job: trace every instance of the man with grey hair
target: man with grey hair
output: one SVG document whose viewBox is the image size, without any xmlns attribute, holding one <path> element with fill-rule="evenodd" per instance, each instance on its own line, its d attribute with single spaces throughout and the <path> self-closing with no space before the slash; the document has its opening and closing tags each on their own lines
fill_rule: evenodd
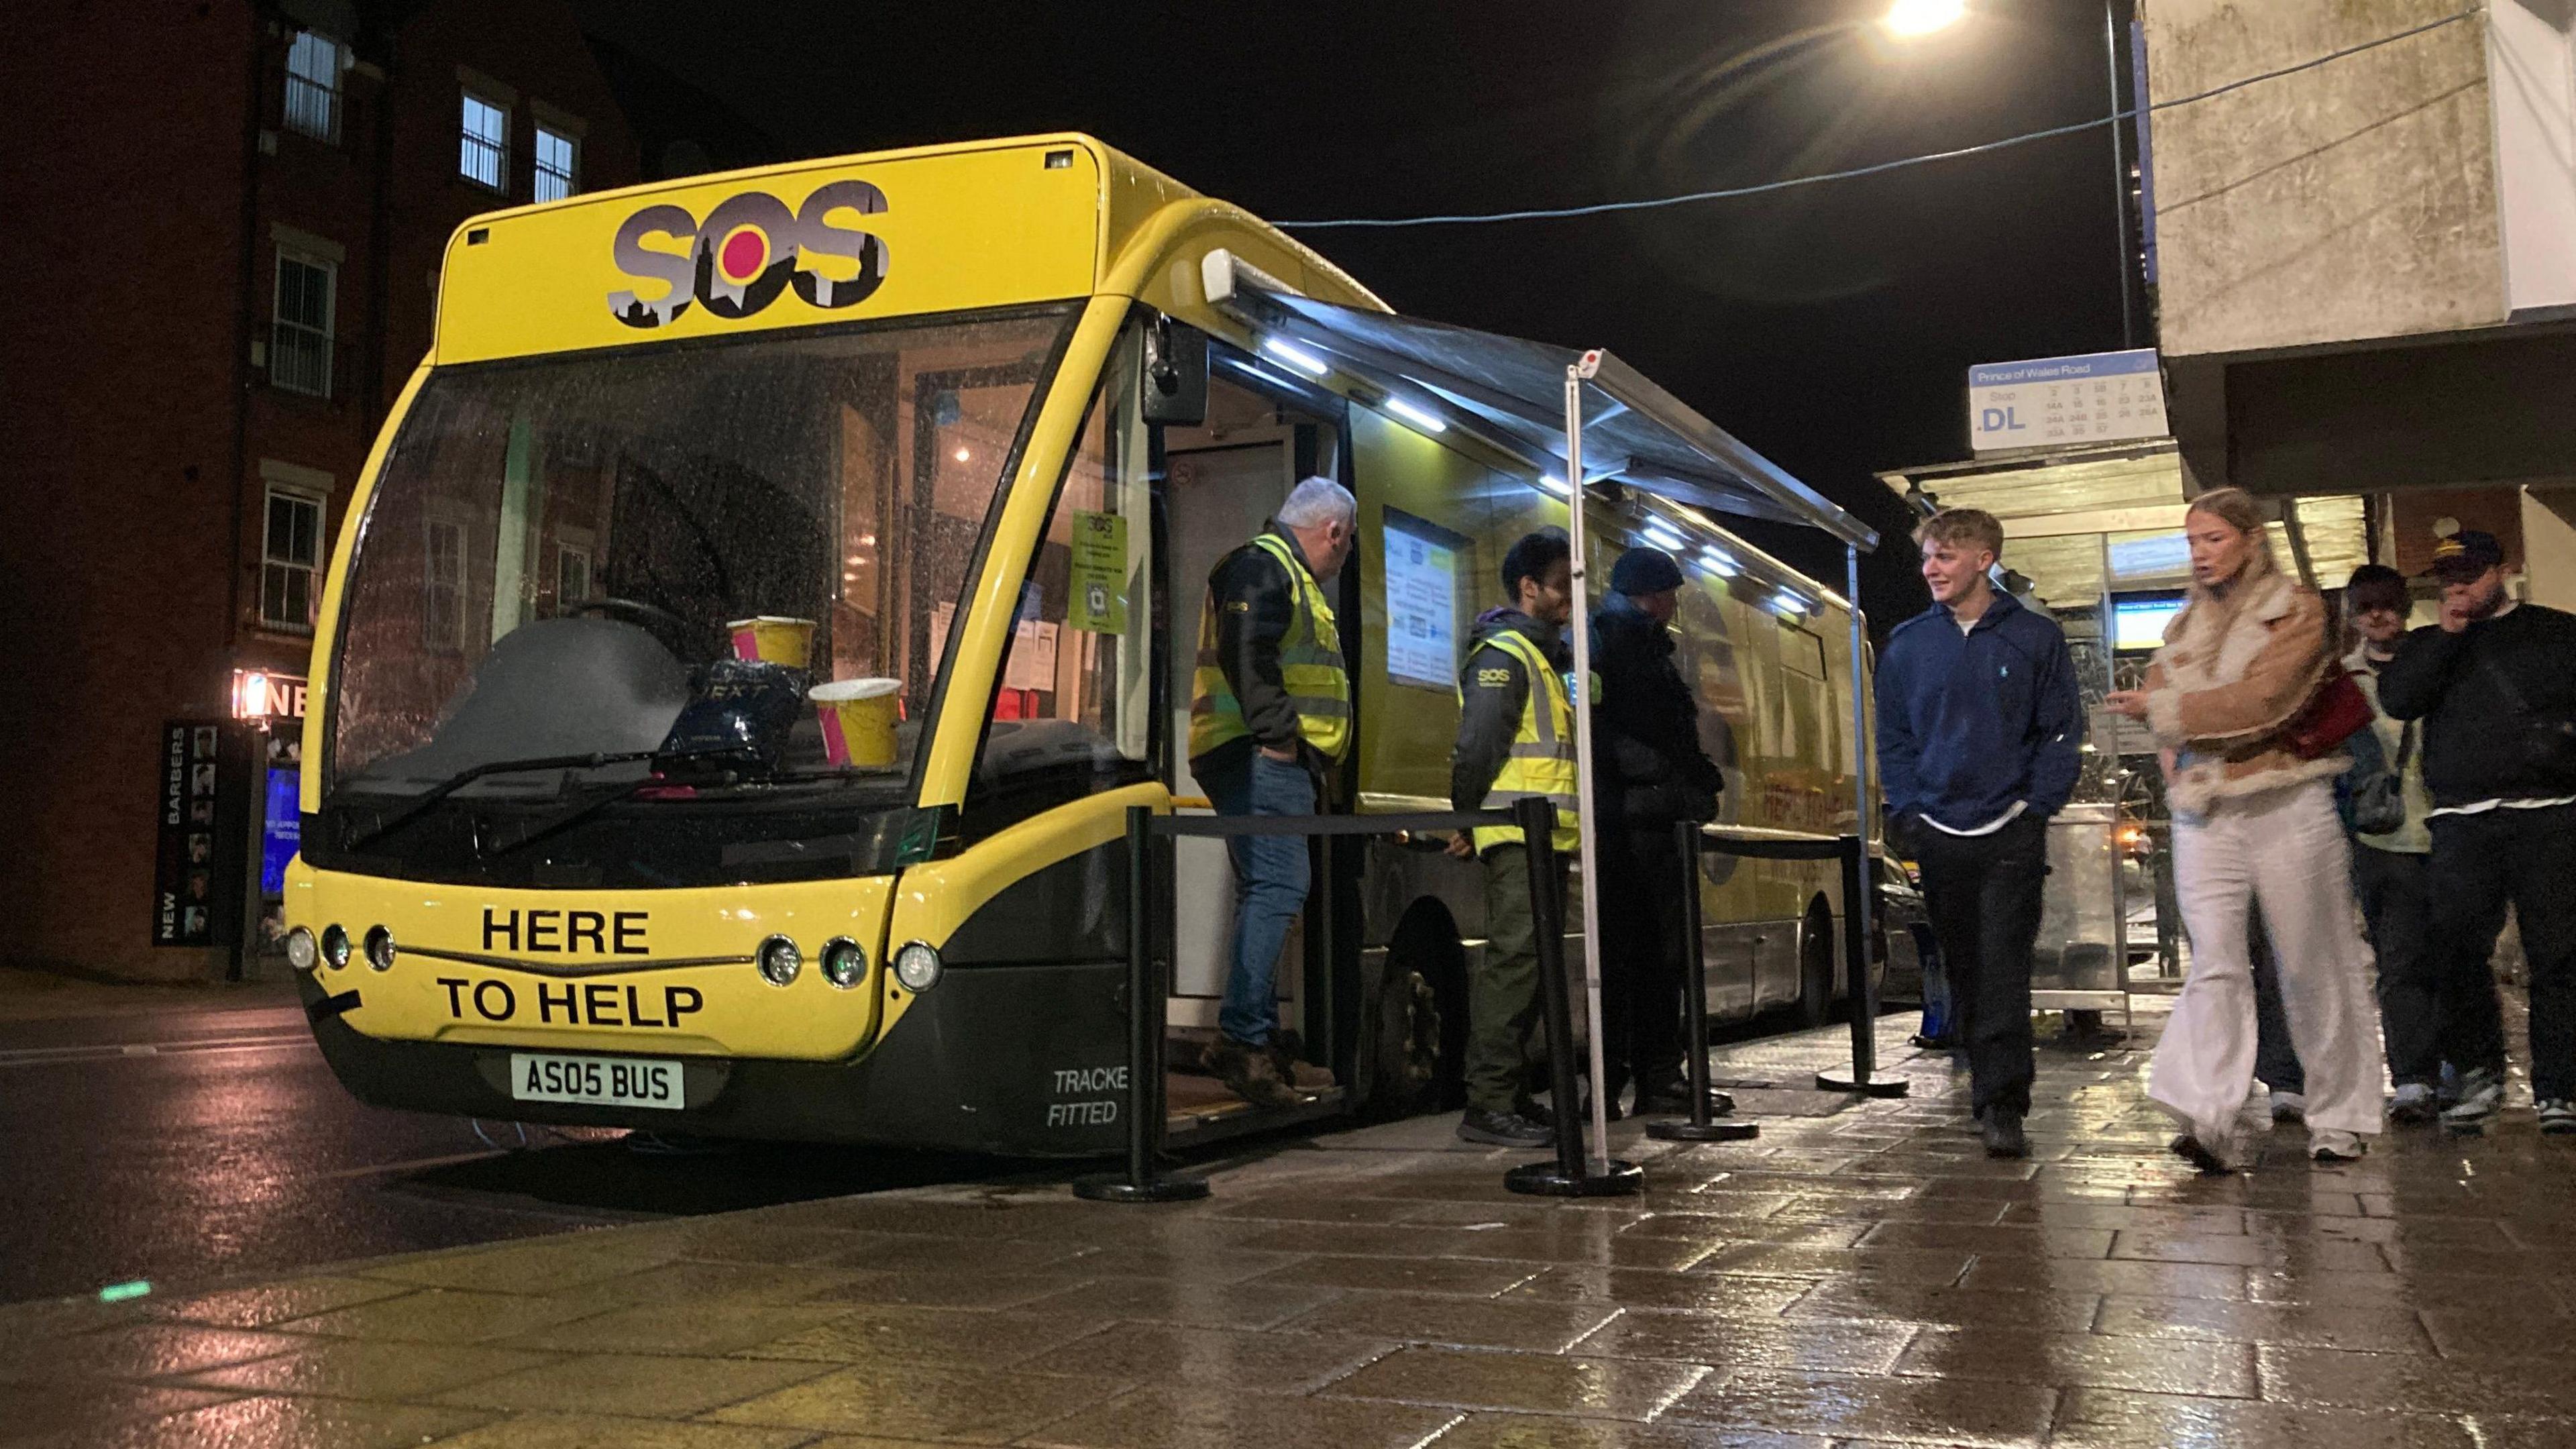
<svg viewBox="0 0 2576 1449">
<path fill-rule="evenodd" d="M 1201 617 L 1191 704 L 1190 767 L 1221 816 L 1298 816 L 1316 813 L 1320 778 L 1345 754 L 1350 734 L 1351 694 L 1334 612 L 1324 591 L 1353 551 L 1358 509 L 1353 494 L 1334 480 L 1309 476 L 1295 487 L 1266 531 L 1224 556 L 1211 571 Z M 1279 1035 L 1275 983 L 1277 960 L 1307 897 L 1311 881 L 1307 840 L 1292 835 L 1231 837 L 1227 843 L 1237 885 L 1237 904 L 1217 1041 L 1206 1062 L 1233 1092 L 1256 1104 L 1279 1105 L 1300 1100 L 1300 1090 L 1332 1085 L 1329 1073 L 1301 1062 Z"/>
</svg>

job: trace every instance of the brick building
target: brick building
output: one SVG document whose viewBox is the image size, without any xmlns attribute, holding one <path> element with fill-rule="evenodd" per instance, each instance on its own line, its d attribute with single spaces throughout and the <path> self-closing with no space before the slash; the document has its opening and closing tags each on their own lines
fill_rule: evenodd
<svg viewBox="0 0 2576 1449">
<path fill-rule="evenodd" d="M 141 978 L 199 977 L 222 953 L 151 946 L 162 721 L 232 713 L 243 676 L 304 677 L 323 561 L 379 426 L 430 341 L 438 263 L 450 231 L 472 213 L 642 180 L 638 145 L 592 52 L 562 0 L 94 0 L 25 8 L 9 29 L 17 113 L 0 144 L 13 224 L 0 230 L 0 270 L 19 279 L 0 357 L 6 440 L 0 447 L 0 583 L 10 622 L 0 654 L 0 797 L 12 840 L 0 853 L 0 962 Z"/>
</svg>

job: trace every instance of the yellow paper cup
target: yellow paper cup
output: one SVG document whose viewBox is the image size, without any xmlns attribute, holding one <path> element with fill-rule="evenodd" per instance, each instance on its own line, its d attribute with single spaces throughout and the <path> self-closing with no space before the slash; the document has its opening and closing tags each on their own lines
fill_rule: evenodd
<svg viewBox="0 0 2576 1449">
<path fill-rule="evenodd" d="M 808 692 L 818 709 L 827 759 L 835 767 L 882 767 L 894 764 L 897 757 L 895 734 L 900 680 L 874 678 L 819 684 Z"/>
<path fill-rule="evenodd" d="M 735 656 L 744 661 L 764 661 L 799 670 L 807 669 L 816 625 L 813 620 L 779 616 L 757 616 L 727 623 Z"/>
</svg>

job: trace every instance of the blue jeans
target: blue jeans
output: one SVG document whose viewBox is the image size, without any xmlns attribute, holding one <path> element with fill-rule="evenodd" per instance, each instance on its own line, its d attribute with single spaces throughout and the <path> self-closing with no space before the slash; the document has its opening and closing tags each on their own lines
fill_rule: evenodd
<svg viewBox="0 0 2576 1449">
<path fill-rule="evenodd" d="M 1289 932 L 1303 911 L 1310 886 L 1309 842 L 1299 835 L 1229 837 L 1228 849 L 1238 891 L 1227 981 L 1219 1016 L 1220 1031 L 1227 1040 L 1260 1047 L 1271 1042 L 1277 1025 L 1276 968 Z M 1316 783 L 1302 764 L 1274 760 L 1254 749 L 1242 765 L 1198 776 L 1218 814 L 1229 816 L 1297 816 L 1315 813 Z"/>
</svg>

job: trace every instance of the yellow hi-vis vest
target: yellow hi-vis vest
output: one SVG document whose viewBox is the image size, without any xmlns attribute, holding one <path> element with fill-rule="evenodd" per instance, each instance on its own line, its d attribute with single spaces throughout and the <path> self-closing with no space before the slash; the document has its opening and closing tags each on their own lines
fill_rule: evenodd
<svg viewBox="0 0 2576 1449">
<path fill-rule="evenodd" d="M 1514 631 L 1501 631 L 1484 642 L 1511 654 L 1521 663 L 1530 682 L 1519 727 L 1506 760 L 1479 809 L 1507 809 L 1517 799 L 1538 795 L 1551 801 L 1556 809 L 1556 827 L 1551 838 L 1558 852 L 1572 851 L 1578 846 L 1578 779 L 1573 708 L 1566 680 L 1524 636 Z M 1524 834 L 1517 826 L 1476 827 L 1471 833 L 1478 854 L 1502 843 L 1524 843 Z M 1458 688 L 1462 705 L 1466 697 L 1463 675 Z"/>
<path fill-rule="evenodd" d="M 1297 601 L 1294 618 L 1278 649 L 1283 683 L 1297 713 L 1301 737 L 1329 760 L 1339 760 L 1347 745 L 1351 710 L 1348 676 L 1338 642 L 1337 620 L 1320 587 L 1283 539 L 1266 532 L 1252 541 L 1278 560 L 1290 577 Z M 1251 733 L 1219 660 L 1218 604 L 1212 589 L 1203 602 L 1191 706 L 1189 753 L 1192 758 Z"/>
</svg>

